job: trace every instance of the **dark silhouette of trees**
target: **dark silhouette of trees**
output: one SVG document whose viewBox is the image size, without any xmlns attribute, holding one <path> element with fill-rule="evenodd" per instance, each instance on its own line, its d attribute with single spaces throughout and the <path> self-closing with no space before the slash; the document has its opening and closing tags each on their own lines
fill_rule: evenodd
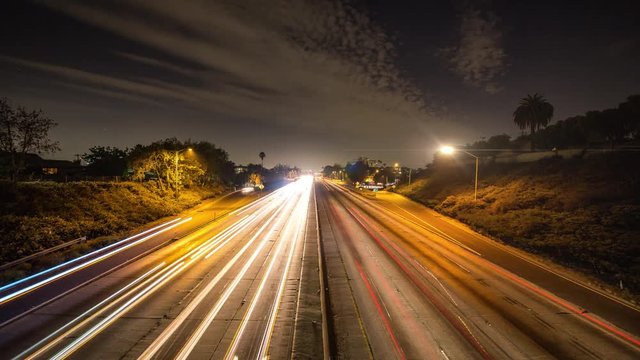
<svg viewBox="0 0 640 360">
<path fill-rule="evenodd" d="M 336 163 L 337 164 L 332 165 L 328 165 L 324 166 L 322 172 L 324 177 L 330 178 L 341 179 L 343 178 L 341 173 L 345 170 L 344 169 L 341 165 Z"/>
<path fill-rule="evenodd" d="M 640 95 L 632 95 L 627 98 L 627 101 L 619 105 L 619 109 L 625 118 L 629 119 L 628 127 L 630 130 L 630 134 L 631 138 L 636 139 L 640 139 Z"/>
<path fill-rule="evenodd" d="M 551 149 L 575 148 L 592 146 L 599 147 L 606 146 L 613 148 L 621 144 L 632 144 L 639 145 L 640 137 L 640 95 L 631 95 L 627 100 L 616 107 L 599 111 L 589 111 L 583 115 L 573 116 L 550 125 L 532 129 L 533 134 L 521 136 L 513 140 L 509 140 L 508 135 L 499 135 L 473 143 L 470 147 L 474 149 L 501 149 L 505 148 L 520 149 L 528 142 L 542 148 Z M 531 127 L 526 117 L 526 111 L 521 109 L 525 102 L 529 103 L 528 98 L 521 100 L 521 105 L 514 114 L 514 121 L 518 120 L 521 128 Z M 525 114 L 516 119 L 516 115 L 520 115 Z"/>
<path fill-rule="evenodd" d="M 224 149 L 216 147 L 214 144 L 204 141 L 200 141 L 192 144 L 190 146 L 193 150 L 193 154 L 190 155 L 198 159 L 205 172 L 202 181 L 205 185 L 210 184 L 219 183 L 229 184 L 233 182 L 235 176 L 234 167 L 235 164 L 229 160 L 229 155 Z"/>
<path fill-rule="evenodd" d="M 27 153 L 52 153 L 60 149 L 58 142 L 52 141 L 49 137 L 49 131 L 58 124 L 43 114 L 42 110 L 28 110 L 20 105 L 15 109 L 13 109 L 6 98 L 0 98 L 0 151 L 8 154 L 9 160 L 8 164 L 10 175 L 12 181 L 17 181 L 20 173 L 24 167 L 24 163 Z"/>
<path fill-rule="evenodd" d="M 351 181 L 356 182 L 362 182 L 368 175 L 369 169 L 365 158 L 360 158 L 359 160 L 353 163 L 348 163 L 345 169 L 348 177 Z"/>
<path fill-rule="evenodd" d="M 470 146 L 475 149 L 509 149 L 512 145 L 510 140 L 511 138 L 509 135 L 505 134 L 498 135 L 492 136 L 487 140 L 477 141 Z"/>
<path fill-rule="evenodd" d="M 128 150 L 124 150 L 114 147 L 94 146 L 89 149 L 89 152 L 82 155 L 82 159 L 87 162 L 86 174 L 92 176 L 124 176 L 127 170 L 127 160 Z"/>
<path fill-rule="evenodd" d="M 533 95 L 528 95 L 520 100 L 519 105 L 513 113 L 513 121 L 522 129 L 530 129 L 531 141 L 531 149 L 533 150 L 535 147 L 533 136 L 536 131 L 547 126 L 553 116 L 554 108 L 543 96 L 536 93 Z"/>
</svg>

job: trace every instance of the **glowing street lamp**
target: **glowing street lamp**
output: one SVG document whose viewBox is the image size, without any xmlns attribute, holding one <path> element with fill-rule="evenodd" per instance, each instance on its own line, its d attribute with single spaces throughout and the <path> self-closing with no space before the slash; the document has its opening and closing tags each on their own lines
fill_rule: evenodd
<svg viewBox="0 0 640 360">
<path fill-rule="evenodd" d="M 444 154 L 446 155 L 450 155 L 454 153 L 455 152 L 455 148 L 451 146 L 442 146 L 439 151 Z"/>
<path fill-rule="evenodd" d="M 445 155 L 451 155 L 457 151 L 463 152 L 464 153 L 475 158 L 475 183 L 474 196 L 474 200 L 477 200 L 478 178 L 478 174 L 479 160 L 478 156 L 475 155 L 468 152 L 464 150 L 457 149 L 451 146 L 442 146 L 439 150 L 439 152 Z"/>
</svg>

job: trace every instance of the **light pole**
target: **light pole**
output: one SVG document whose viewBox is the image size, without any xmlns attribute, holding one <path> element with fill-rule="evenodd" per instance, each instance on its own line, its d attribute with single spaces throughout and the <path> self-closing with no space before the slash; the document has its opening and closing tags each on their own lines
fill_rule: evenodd
<svg viewBox="0 0 640 360">
<path fill-rule="evenodd" d="M 464 150 L 456 149 L 454 147 L 450 146 L 443 146 L 440 148 L 440 152 L 446 155 L 450 155 L 457 151 L 459 151 L 471 156 L 475 159 L 475 181 L 474 196 L 474 200 L 477 200 L 478 179 L 479 157 L 475 155 Z"/>
<path fill-rule="evenodd" d="M 179 174 L 178 169 L 179 155 L 180 153 L 185 151 L 192 152 L 193 150 L 191 147 L 175 151 L 175 182 L 176 198 L 178 195 Z"/>
</svg>

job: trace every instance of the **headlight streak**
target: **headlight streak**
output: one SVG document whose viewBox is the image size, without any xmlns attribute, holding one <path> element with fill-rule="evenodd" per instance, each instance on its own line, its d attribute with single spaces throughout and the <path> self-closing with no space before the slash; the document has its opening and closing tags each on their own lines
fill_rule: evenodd
<svg viewBox="0 0 640 360">
<path fill-rule="evenodd" d="M 29 276 L 5 285 L 0 287 L 0 292 L 8 289 L 32 279 L 43 275 L 60 268 L 71 264 L 83 259 L 104 251 L 136 238 L 143 235 L 161 228 L 177 221 L 181 220 L 181 217 L 173 220 L 169 221 L 147 230 L 114 243 L 91 252 L 67 261 Z"/>
<path fill-rule="evenodd" d="M 245 263 L 243 267 L 237 274 L 233 281 L 226 288 L 224 292 L 213 307 L 201 322 L 177 355 L 174 359 L 186 359 L 191 353 L 224 304 L 226 303 L 228 299 L 260 253 L 268 241 L 270 237 L 264 237 L 255 250 L 252 255 Z M 270 229 L 280 228 L 280 225 L 285 219 L 284 213 L 290 213 L 291 201 L 287 201 L 285 206 L 277 213 L 273 215 L 278 217 L 276 221 Z M 298 188 L 286 186 L 283 190 L 288 189 L 286 197 L 288 199 L 296 194 Z M 263 226 L 262 230 L 270 223 L 271 219 Z M 207 290 L 211 290 L 212 287 L 207 286 Z M 254 237 L 250 242 L 252 242 L 258 237 Z M 140 357 L 144 359 L 150 358 L 148 357 Z"/>
<path fill-rule="evenodd" d="M 162 274 L 162 272 L 155 275 L 126 294 L 107 305 L 102 309 L 72 329 L 68 331 L 63 335 L 58 337 L 56 340 L 52 341 L 43 348 L 38 350 L 38 351 L 30 356 L 29 359 L 34 358 L 53 346 L 66 338 L 74 331 L 86 325 L 90 321 L 101 315 L 109 309 L 133 294 L 150 282 Z M 171 269 L 177 263 L 183 262 L 192 252 L 196 252 L 209 244 L 209 242 L 213 241 L 217 243 L 225 237 L 235 235 L 239 230 L 231 234 L 232 230 L 236 230 L 238 223 L 231 228 L 224 231 L 209 239 L 202 244 L 181 257 L 175 261 L 167 268 L 163 270 L 163 272 Z M 193 263 L 194 257 L 191 257 L 192 261 L 186 264 L 189 265 Z M 98 334 L 96 332 L 92 337 Z"/>
<path fill-rule="evenodd" d="M 110 321 L 102 323 L 102 326 L 95 326 L 81 336 L 82 342 L 75 342 L 74 346 L 69 345 L 63 350 L 59 354 L 67 353 L 65 357 L 69 355 L 85 343 L 93 338 L 114 321 L 158 289 L 202 256 L 205 251 L 219 243 L 226 238 L 228 239 L 225 243 L 217 247 L 217 251 L 232 238 L 258 219 L 258 213 L 241 219 L 240 221 L 229 228 L 212 237 L 182 256 L 160 272 L 156 274 L 105 307 L 95 314 L 45 346 L 36 353 L 32 354 L 29 359 L 35 358 L 58 343 L 63 340 L 68 339 L 70 333 L 84 326 L 90 321 L 101 315 L 107 310 L 125 299 L 163 273 L 171 276 L 161 283 L 155 282 L 153 286 L 149 286 L 135 297 L 146 296 L 133 303 L 127 302 L 126 306 L 121 307 L 115 312 L 110 315 Z M 278 206 L 271 204 L 259 210 L 259 213 L 267 213 Z M 57 329 L 59 330 L 39 342 L 39 344 L 54 336 L 64 329 Z M 106 300 L 91 308 L 91 311 L 100 306 L 106 304 Z M 121 289 L 115 294 L 111 295 L 108 299 L 114 298 L 117 294 L 121 293 L 126 289 Z M 21 356 L 32 350 L 37 344 L 22 352 Z M 153 272 L 157 268 L 162 266 L 158 265 L 146 274 Z M 184 261 L 190 256 L 190 261 Z M 149 293 L 144 294 L 145 290 Z"/>
<path fill-rule="evenodd" d="M 270 277 L 276 262 L 280 261 L 281 253 L 290 239 L 289 233 L 290 231 L 288 226 L 280 237 L 280 240 L 274 252 L 270 256 L 271 258 L 266 270 L 263 275 L 258 287 L 247 309 L 233 338 L 232 342 L 227 351 L 225 358 L 227 360 L 232 359 L 236 352 L 239 343 L 246 327 L 261 296 L 266 284 Z M 295 248 L 292 244 L 291 249 Z"/>
<path fill-rule="evenodd" d="M 97 324 L 81 335 L 55 355 L 51 359 L 56 360 L 66 358 L 74 352 L 85 343 L 90 340 L 117 319 L 120 314 L 133 307 L 138 303 L 145 299 L 149 295 L 153 293 L 153 289 L 160 287 L 168 281 L 171 280 L 171 275 L 176 273 L 185 267 L 184 261 L 182 261 L 148 286 Z"/>
<path fill-rule="evenodd" d="M 311 192 L 309 186 L 304 189 L 305 195 L 299 205 L 300 209 L 295 212 L 298 215 L 291 245 L 286 264 L 281 277 L 279 287 L 270 312 L 270 316 L 262 338 L 261 345 L 256 358 L 260 360 L 268 358 L 268 352 L 281 300 L 283 295 L 295 250 L 299 244 L 301 236 L 301 229 L 306 222 L 308 206 Z M 304 177 L 301 181 L 306 180 Z"/>
<path fill-rule="evenodd" d="M 283 193 L 287 191 L 287 186 L 284 187 L 275 191 L 270 194 L 263 197 L 258 200 L 257 200 L 238 209 L 229 212 L 229 215 L 239 215 L 252 208 L 257 206 L 273 197 L 277 198 L 283 195 Z"/>
<path fill-rule="evenodd" d="M 122 293 L 134 286 L 165 265 L 166 263 L 162 262 L 127 285 L 100 302 L 55 331 L 13 358 L 16 359 L 25 359 L 23 358 L 31 359 L 46 351 L 56 343 L 52 342 L 41 348 L 35 353 L 31 354 L 28 358 L 26 356 L 47 341 L 76 323 L 101 307 Z M 82 323 L 75 326 L 71 329 L 65 332 L 64 337 L 84 325 L 90 320 L 99 315 L 104 311 L 100 311 L 89 318 L 85 319 Z M 106 309 L 116 303 L 114 302 L 110 304 L 109 303 Z"/>
<path fill-rule="evenodd" d="M 83 263 L 31 285 L 0 298 L 0 305 L 4 304 L 40 287 L 87 267 L 123 251 L 147 240 L 157 235 L 189 221 L 193 218 L 190 217 L 166 227 L 159 231 L 150 235 L 144 237 L 119 248 Z"/>
<path fill-rule="evenodd" d="M 240 257 L 250 246 L 256 238 L 260 236 L 266 226 L 277 214 L 274 214 L 267 222 L 254 236 L 225 266 L 212 280 L 180 313 L 165 329 L 160 336 L 158 336 L 150 346 L 146 349 L 144 353 L 140 355 L 139 359 L 151 359 L 159 349 L 163 346 L 165 341 L 179 328 L 186 319 L 200 303 L 209 293 L 210 291 L 222 278 L 237 261 Z M 207 257 L 219 249 L 222 245 L 221 245 L 213 251 Z"/>
</svg>

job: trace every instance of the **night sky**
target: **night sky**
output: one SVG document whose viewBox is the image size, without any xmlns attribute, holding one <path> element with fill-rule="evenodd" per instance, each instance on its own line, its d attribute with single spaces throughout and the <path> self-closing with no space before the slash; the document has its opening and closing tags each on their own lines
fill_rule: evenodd
<svg viewBox="0 0 640 360">
<path fill-rule="evenodd" d="M 309 168 L 354 159 L 361 155 L 418 167 L 430 161 L 434 150 L 442 143 L 463 144 L 503 132 L 517 137 L 520 132 L 511 119 L 518 100 L 528 93 L 541 92 L 557 109 L 553 120 L 618 105 L 629 95 L 640 93 L 640 17 L 633 1 L 360 1 L 345 2 L 313 0 L 141 1 L 3 1 L 0 16 L 0 95 L 26 107 L 40 108 L 59 123 L 51 137 L 61 142 L 62 151 L 52 157 L 69 159 L 96 144 L 125 147 L 169 137 L 209 141 L 226 149 L 235 163 L 259 162 L 258 152 L 266 152 L 265 167 L 283 163 Z"/>
</svg>

